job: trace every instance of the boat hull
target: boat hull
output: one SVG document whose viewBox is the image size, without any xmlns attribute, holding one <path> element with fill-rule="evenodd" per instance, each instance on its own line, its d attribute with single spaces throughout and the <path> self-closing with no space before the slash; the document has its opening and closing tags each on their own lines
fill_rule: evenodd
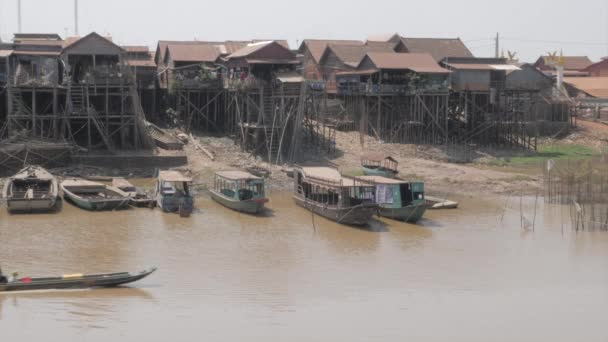
<svg viewBox="0 0 608 342">
<path fill-rule="evenodd" d="M 237 201 L 233 199 L 230 199 L 214 191 L 211 191 L 211 196 L 213 200 L 219 203 L 224 206 L 233 210 L 250 214 L 257 214 L 261 213 L 264 209 L 266 203 L 268 203 L 268 199 L 256 199 L 245 201 Z"/>
<path fill-rule="evenodd" d="M 376 169 L 368 168 L 362 165 L 362 169 L 365 176 L 379 176 L 388 178 L 392 178 L 396 176 L 397 172 L 390 170 L 380 168 Z"/>
<path fill-rule="evenodd" d="M 294 196 L 294 200 L 296 204 L 309 210 L 318 215 L 339 223 L 348 225 L 361 226 L 367 225 L 376 213 L 378 209 L 378 205 L 374 204 L 368 204 L 352 207 L 342 207 L 328 206 L 307 200 L 299 196 Z"/>
<path fill-rule="evenodd" d="M 459 205 L 459 203 L 457 202 L 445 199 L 435 198 L 437 197 L 426 196 L 425 200 L 426 200 L 427 207 L 431 210 L 455 209 L 457 209 Z"/>
<path fill-rule="evenodd" d="M 415 223 L 419 221 L 423 216 L 428 208 L 425 203 L 420 205 L 414 205 L 401 208 L 391 208 L 380 206 L 378 213 L 379 216 L 384 217 L 391 219 L 408 222 L 409 223 Z"/>
<path fill-rule="evenodd" d="M 119 273 L 113 274 L 85 276 L 70 278 L 35 278 L 28 282 L 17 281 L 4 284 L 0 284 L 0 292 L 34 291 L 35 290 L 52 290 L 75 289 L 102 287 L 114 287 L 129 284 L 145 278 L 156 271 L 156 267 L 136 274 L 126 273 Z"/>
<path fill-rule="evenodd" d="M 14 213 L 28 213 L 49 212 L 54 210 L 57 202 L 57 198 L 39 199 L 35 199 L 31 200 L 25 199 L 7 199 L 7 208 L 9 212 Z"/>
</svg>

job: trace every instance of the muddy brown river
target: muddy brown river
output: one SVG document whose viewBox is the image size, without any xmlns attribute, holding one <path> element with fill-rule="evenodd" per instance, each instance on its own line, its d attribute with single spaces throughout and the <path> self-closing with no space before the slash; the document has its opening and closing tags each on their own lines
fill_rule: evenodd
<svg viewBox="0 0 608 342">
<path fill-rule="evenodd" d="M 60 214 L 9 216 L 3 206 L 0 211 L 0 261 L 5 272 L 19 271 L 21 275 L 52 275 L 140 270 L 157 265 L 159 272 L 128 288 L 58 292 L 0 294 L 0 333 L 2 340 L 137 341 L 401 341 L 582 341 L 608 341 L 608 233 L 571 231 L 568 213 L 558 207 L 539 205 L 535 228 L 521 229 L 519 199 L 512 199 L 505 213 L 503 199 L 455 198 L 461 202 L 460 210 L 429 212 L 418 226 L 381 219 L 364 230 L 336 225 L 294 205 L 288 193 L 274 193 L 266 218 L 236 214 L 205 198 L 197 200 L 198 211 L 189 219 L 146 209 L 107 213 L 89 213 L 65 203 Z M 522 207 L 527 220 L 533 221 L 534 199 L 527 199 Z"/>
</svg>

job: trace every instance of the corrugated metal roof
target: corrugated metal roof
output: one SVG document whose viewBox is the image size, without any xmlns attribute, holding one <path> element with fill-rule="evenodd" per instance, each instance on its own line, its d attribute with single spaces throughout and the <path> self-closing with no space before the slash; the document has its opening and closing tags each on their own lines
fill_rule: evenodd
<svg viewBox="0 0 608 342">
<path fill-rule="evenodd" d="M 570 70 L 581 71 L 587 68 L 594 63 L 586 56 L 564 56 L 560 57 L 563 61 L 563 65 L 565 70 Z M 546 64 L 550 63 L 550 56 L 542 56 Z"/>
<path fill-rule="evenodd" d="M 462 63 L 448 63 L 447 65 L 452 68 L 459 70 L 467 70 L 488 71 L 492 71 L 496 69 L 492 68 L 490 64 L 472 63 L 468 64 Z"/>
<path fill-rule="evenodd" d="M 64 43 L 64 41 L 60 40 L 20 40 L 14 44 L 18 45 L 24 45 L 41 46 L 45 46 L 62 47 Z"/>
<path fill-rule="evenodd" d="M 410 70 L 419 73 L 425 73 L 446 74 L 450 72 L 450 71 L 439 66 L 430 54 L 409 53 L 379 52 L 369 52 L 367 55 L 375 66 L 379 69 L 406 70 Z"/>
<path fill-rule="evenodd" d="M 608 98 L 608 77 L 574 77 L 570 78 L 565 78 L 564 82 L 590 95 L 591 96 L 599 98 Z"/>
<path fill-rule="evenodd" d="M 273 41 L 267 41 L 263 42 L 251 43 L 228 56 L 229 59 L 234 58 L 246 57 L 274 43 Z"/>
<path fill-rule="evenodd" d="M 368 52 L 392 52 L 394 51 L 386 46 L 351 45 L 336 45 L 330 44 L 328 49 L 331 49 L 341 62 L 352 67 L 357 67 L 363 59 Z"/>
<path fill-rule="evenodd" d="M 107 40 L 111 43 L 114 44 L 113 42 L 113 38 L 110 36 L 102 36 L 96 33 L 97 32 L 93 32 L 85 36 L 67 37 L 63 42 L 63 48 L 66 49 L 77 43 L 81 40 L 90 36 L 94 35 L 103 38 Z"/>
<path fill-rule="evenodd" d="M 159 174 L 159 179 L 163 181 L 170 182 L 188 182 L 186 183 L 192 182 L 192 178 L 184 176 L 183 174 L 177 171 L 160 171 Z"/>
<path fill-rule="evenodd" d="M 390 33 L 388 34 L 384 33 L 386 34 L 382 34 L 372 35 L 367 38 L 368 43 L 369 42 L 388 42 L 394 38 L 399 37 L 399 34 L 397 33 Z"/>
<path fill-rule="evenodd" d="M 474 57 L 470 50 L 466 46 L 459 38 L 407 38 L 403 37 L 401 40 L 409 53 L 430 53 L 437 62 L 449 57 Z"/>
<path fill-rule="evenodd" d="M 169 52 L 170 56 L 173 61 L 186 62 L 215 62 L 221 56 L 220 51 L 217 46 L 211 45 L 189 45 L 179 44 L 175 45 L 170 43 L 167 47 L 167 51 Z"/>
<path fill-rule="evenodd" d="M 14 55 L 33 56 L 58 56 L 62 53 L 59 51 L 14 51 L 13 53 Z"/>
<path fill-rule="evenodd" d="M 365 45 L 364 42 L 356 40 L 323 40 L 311 39 L 307 39 L 303 41 L 303 42 L 299 50 L 301 52 L 303 52 L 305 46 L 310 51 L 311 55 L 316 63 L 319 63 L 323 55 L 329 44 L 336 45 Z"/>
<path fill-rule="evenodd" d="M 15 33 L 14 36 L 14 40 L 23 40 L 21 39 L 32 40 L 34 39 L 39 40 L 61 40 L 61 38 L 58 34 L 54 33 Z"/>
<path fill-rule="evenodd" d="M 147 53 L 149 52 L 149 48 L 146 46 L 122 46 L 122 48 L 126 51 L 130 53 Z"/>
</svg>

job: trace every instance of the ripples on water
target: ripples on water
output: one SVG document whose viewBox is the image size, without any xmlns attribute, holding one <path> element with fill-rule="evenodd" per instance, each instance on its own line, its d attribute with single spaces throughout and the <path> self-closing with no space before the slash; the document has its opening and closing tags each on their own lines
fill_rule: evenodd
<svg viewBox="0 0 608 342">
<path fill-rule="evenodd" d="M 264 217 L 242 216 L 203 198 L 198 203 L 200 210 L 188 219 L 145 209 L 108 213 L 88 213 L 66 204 L 59 215 L 8 216 L 3 208 L 0 214 L 0 260 L 6 273 L 16 268 L 23 275 L 49 275 L 86 272 L 135 271 L 155 265 L 161 270 L 130 288 L 13 294 L 0 294 L 0 332 L 4 338 L 27 340 L 46 338 L 89 341 L 126 340 L 166 341 L 218 340 L 293 341 L 367 341 L 390 340 L 511 341 L 516 340 L 603 341 L 606 337 L 604 313 L 608 300 L 608 234 L 599 233 L 572 233 L 567 227 L 562 234 L 562 223 L 570 222 L 558 207 L 540 208 L 535 232 L 520 229 L 519 201 L 513 200 L 502 221 L 504 198 L 489 201 L 463 197 L 460 210 L 431 212 L 418 226 L 380 219 L 367 229 L 344 227 L 315 216 L 293 204 L 288 194 L 277 194 L 272 198 L 271 211 Z M 533 219 L 533 200 L 527 200 L 523 209 L 527 218 Z"/>
</svg>

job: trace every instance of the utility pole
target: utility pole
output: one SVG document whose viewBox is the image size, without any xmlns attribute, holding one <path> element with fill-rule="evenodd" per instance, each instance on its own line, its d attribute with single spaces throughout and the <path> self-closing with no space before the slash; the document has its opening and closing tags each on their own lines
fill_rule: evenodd
<svg viewBox="0 0 608 342">
<path fill-rule="evenodd" d="M 75 23 L 74 24 L 74 28 L 75 36 L 79 36 L 79 32 L 78 13 L 78 0 L 74 0 L 74 19 Z"/>
<path fill-rule="evenodd" d="M 499 58 L 500 56 L 500 37 L 499 33 L 496 34 L 495 43 L 495 58 Z"/>
<path fill-rule="evenodd" d="M 21 4 L 21 0 L 17 0 L 17 5 L 18 29 L 18 33 L 22 33 L 22 13 Z"/>
</svg>

